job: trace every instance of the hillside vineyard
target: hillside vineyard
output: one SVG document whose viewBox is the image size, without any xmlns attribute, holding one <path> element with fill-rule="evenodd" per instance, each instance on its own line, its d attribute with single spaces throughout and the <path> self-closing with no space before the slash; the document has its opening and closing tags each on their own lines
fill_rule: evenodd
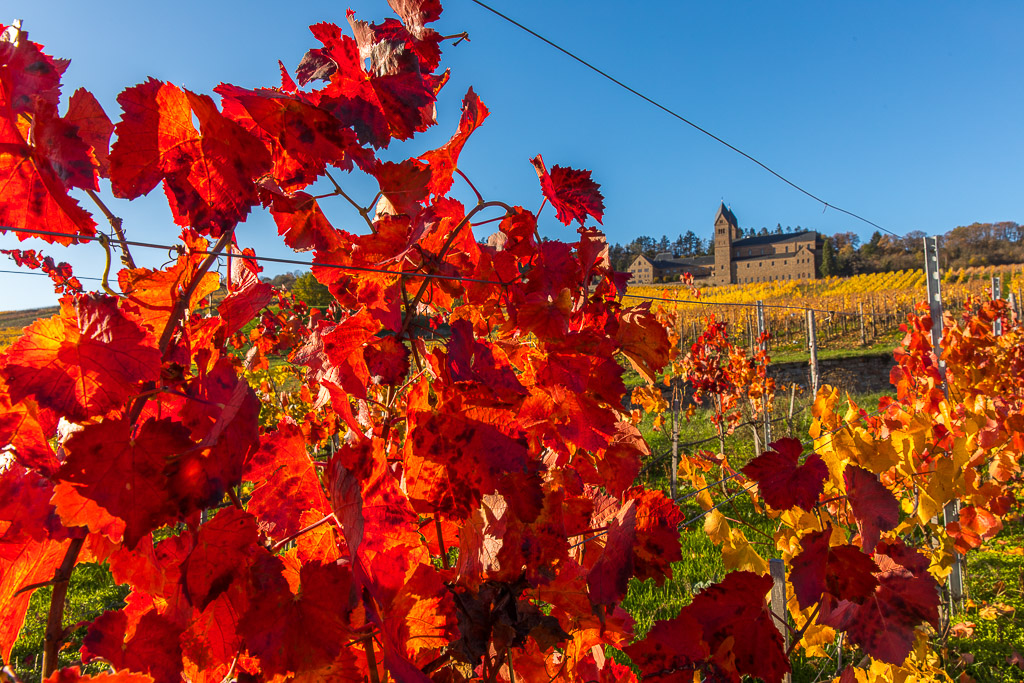
<svg viewBox="0 0 1024 683">
<path fill-rule="evenodd" d="M 626 275 L 610 268 L 603 234 L 604 198 L 591 172 L 548 162 L 540 154 L 507 171 L 538 177 L 537 213 L 481 194 L 459 156 L 490 112 L 470 87 L 446 143 L 413 158 L 385 161 L 392 141 L 412 139 L 432 127 L 449 79 L 441 58 L 450 40 L 430 27 L 442 16 L 437 0 L 391 0 L 396 16 L 374 24 L 349 13 L 347 26 L 315 23 L 306 55 L 283 55 L 279 81 L 255 90 L 223 83 L 206 95 L 152 78 L 121 91 L 115 124 L 88 90 L 61 92 L 68 61 L 52 57 L 18 27 L 0 27 L 0 228 L 33 248 L 8 251 L 20 266 L 47 273 L 61 296 L 59 312 L 31 323 L 0 355 L 0 651 L 6 680 L 54 683 L 366 682 L 376 683 L 716 681 L 783 681 L 798 658 L 835 672 L 833 653 L 843 652 L 843 680 L 941 679 L 941 588 L 957 554 L 970 553 L 998 533 L 1019 489 L 1024 403 L 1021 326 L 1002 300 L 972 299 L 945 326 L 938 365 L 928 315 L 908 315 L 892 378 L 897 393 L 864 410 L 823 386 L 812 403 L 810 433 L 772 440 L 749 463 L 704 449 L 681 453 L 675 475 L 690 488 L 676 497 L 636 482 L 653 455 L 643 432 L 647 413 L 665 414 L 665 382 L 714 401 L 722 430 L 736 428 L 735 406 L 747 404 L 761 425 L 774 393 L 764 341 L 749 353 L 731 342 L 726 324 L 708 315 L 689 350 L 680 345 L 678 317 L 650 302 L 626 304 Z M 684 557 L 679 532 L 702 528 L 721 551 L 724 573 L 686 591 L 688 602 L 639 628 L 629 591 L 669 587 Z M 332 301 L 315 309 L 263 281 L 247 216 L 269 212 L 284 247 L 304 253 Z M 160 185 L 177 235 L 168 261 L 156 269 L 137 265 L 132 252 L 154 243 L 147 227 L 121 222 L 119 212 Z M 94 292 L 42 251 L 93 250 L 106 256 L 106 273 Z M 726 506 L 738 500 L 761 519 L 778 580 Z M 88 576 L 124 597 L 69 619 Z M 576 231 L 570 242 L 540 239 L 536 221 L 542 209 Z M 332 205 L 358 208 L 350 224 L 331 222 Z M 717 224 L 730 244 L 735 220 L 723 206 Z M 231 262 L 222 300 L 209 300 L 222 285 L 217 261 Z M 962 505 L 958 521 L 939 521 L 946 505 Z M 730 269 L 764 255 L 729 255 Z M 457 182 L 473 200 L 465 204 L 449 194 Z M 366 198 L 351 189 L 366 181 L 378 190 Z M 767 601 L 781 583 L 790 600 Z M 496 226 L 503 239 L 480 242 Z"/>
</svg>

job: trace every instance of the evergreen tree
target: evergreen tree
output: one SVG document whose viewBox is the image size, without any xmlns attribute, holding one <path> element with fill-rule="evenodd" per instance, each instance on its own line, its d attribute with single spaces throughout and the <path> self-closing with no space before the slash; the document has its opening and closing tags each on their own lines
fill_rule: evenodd
<svg viewBox="0 0 1024 683">
<path fill-rule="evenodd" d="M 838 265 L 836 259 L 835 249 L 831 238 L 825 238 L 823 247 L 821 263 L 819 269 L 819 275 L 822 277 L 830 277 L 838 274 Z"/>
<path fill-rule="evenodd" d="M 684 255 L 690 256 L 699 254 L 702 249 L 701 241 L 692 230 L 688 230 L 681 238 L 681 250 Z"/>
</svg>

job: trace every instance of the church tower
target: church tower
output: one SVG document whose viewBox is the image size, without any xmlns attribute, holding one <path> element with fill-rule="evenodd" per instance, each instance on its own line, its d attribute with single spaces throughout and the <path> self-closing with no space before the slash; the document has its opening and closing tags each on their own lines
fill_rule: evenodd
<svg viewBox="0 0 1024 683">
<path fill-rule="evenodd" d="M 713 280 L 715 284 L 730 284 L 732 280 L 732 253 L 731 246 L 734 241 L 739 238 L 737 221 L 730 209 L 723 202 L 718 209 L 714 223 L 714 246 L 715 268 Z"/>
</svg>

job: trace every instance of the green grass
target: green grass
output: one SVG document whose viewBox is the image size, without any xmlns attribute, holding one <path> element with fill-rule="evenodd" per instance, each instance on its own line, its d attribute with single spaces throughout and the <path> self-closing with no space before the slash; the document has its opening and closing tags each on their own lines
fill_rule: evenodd
<svg viewBox="0 0 1024 683">
<path fill-rule="evenodd" d="M 900 340 L 895 338 L 890 342 L 881 342 L 863 347 L 844 347 L 820 348 L 817 355 L 819 360 L 849 358 L 873 355 L 886 355 L 891 357 L 894 350 Z M 809 352 L 803 348 L 795 349 L 789 348 L 769 353 L 772 363 L 809 362 Z"/>
<path fill-rule="evenodd" d="M 62 624 L 66 628 L 94 619 L 106 611 L 122 608 L 130 587 L 126 585 L 117 585 L 106 566 L 92 563 L 84 563 L 75 567 L 70 580 Z M 52 588 L 48 586 L 36 590 L 32 595 L 24 624 L 12 651 L 10 664 L 22 681 L 39 681 L 41 670 L 41 657 Z M 76 666 L 79 662 L 79 650 L 86 632 L 86 628 L 75 628 L 69 639 L 69 645 L 62 649 L 59 655 L 59 667 Z M 95 674 L 107 670 L 106 666 L 98 661 L 84 667 L 83 673 Z"/>
<path fill-rule="evenodd" d="M 1000 534 L 977 551 L 967 556 L 966 571 L 967 609 L 953 619 L 954 623 L 974 623 L 973 634 L 969 637 L 950 639 L 944 653 L 949 673 L 955 678 L 963 671 L 980 683 L 1019 681 L 1024 680 L 1024 665 L 1014 665 L 1007 660 L 1016 654 L 1024 657 L 1024 555 L 1009 554 L 1012 549 L 1024 547 L 1024 524 L 1019 519 L 1008 524 Z M 997 605 L 1013 608 L 1012 614 L 991 620 L 984 618 L 985 608 Z"/>
</svg>

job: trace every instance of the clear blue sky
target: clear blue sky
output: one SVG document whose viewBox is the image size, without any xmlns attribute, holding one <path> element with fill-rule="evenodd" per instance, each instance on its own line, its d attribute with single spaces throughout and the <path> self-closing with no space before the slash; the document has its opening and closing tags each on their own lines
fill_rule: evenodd
<svg viewBox="0 0 1024 683">
<path fill-rule="evenodd" d="M 1024 43 L 1024 3 L 882 2 L 704 2 L 613 3 L 600 0 L 494 0 L 491 4 L 755 156 L 818 195 L 902 234 L 913 229 L 935 234 L 974 221 L 1024 221 Z M 393 146 L 388 158 L 410 157 L 444 142 L 457 125 L 460 99 L 472 85 L 493 113 L 464 150 L 461 165 L 485 196 L 536 209 L 542 199 L 529 157 L 541 152 L 548 163 L 591 169 L 606 198 L 605 228 L 610 241 L 626 243 L 639 234 L 674 236 L 689 229 L 706 239 L 719 201 L 729 202 L 742 227 L 798 225 L 828 233 L 852 230 L 866 237 L 873 229 L 813 202 L 739 156 L 620 89 L 467 0 L 448 0 L 437 29 L 446 35 L 468 30 L 472 41 L 446 47 L 442 63 L 453 71 L 439 103 L 439 126 L 411 143 Z M 208 94 L 221 80 L 250 88 L 277 84 L 277 59 L 292 69 L 314 42 L 307 25 L 332 20 L 347 29 L 344 3 L 225 1 L 159 3 L 112 1 L 96 3 L 37 0 L 5 8 L 4 24 L 17 17 L 50 54 L 73 60 L 64 80 L 65 97 L 80 85 L 90 88 L 116 122 L 116 93 L 151 76 Z M 135 239 L 170 240 L 176 234 L 159 188 L 143 202 L 109 201 Z M 56 300 L 44 278 L 0 274 L 0 310 L 48 305 Z M 267 214 L 257 208 L 237 231 L 240 243 L 267 255 L 289 255 Z M 45 249 L 86 277 L 101 273 L 98 245 Z M 384 0 L 351 0 L 358 17 L 377 22 L 392 13 Z M 339 201 L 326 207 L 336 225 L 357 231 L 357 224 Z M 575 236 L 544 210 L 542 232 L 556 239 Z M 367 202 L 374 189 L 354 176 L 344 183 Z M 158 266 L 167 255 L 137 252 L 145 265 Z M 17 241 L 6 235 L 0 244 L 7 249 Z M 30 239 L 21 248 L 47 247 Z"/>
</svg>

